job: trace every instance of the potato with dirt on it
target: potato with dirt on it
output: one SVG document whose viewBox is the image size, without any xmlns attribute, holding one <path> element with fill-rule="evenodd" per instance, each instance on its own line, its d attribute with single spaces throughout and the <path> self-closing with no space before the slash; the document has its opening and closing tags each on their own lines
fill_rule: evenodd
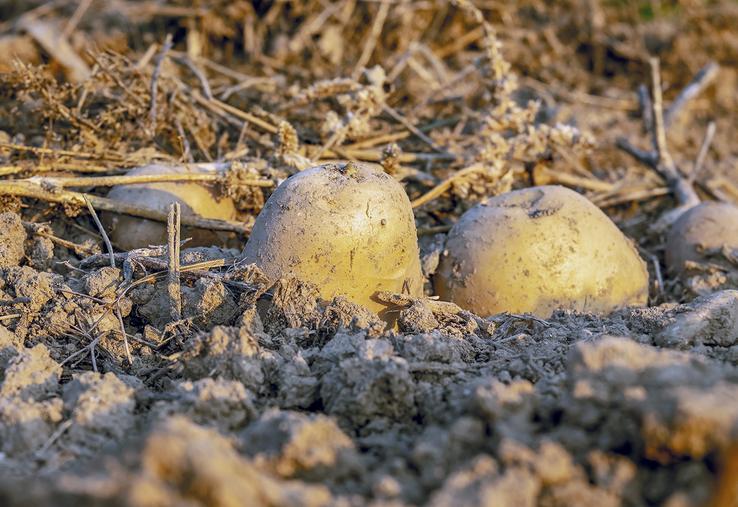
<svg viewBox="0 0 738 507">
<path fill-rule="evenodd" d="M 719 250 L 725 247 L 738 251 L 738 207 L 728 203 L 704 202 L 687 211 L 679 217 L 669 230 L 667 237 L 665 257 L 667 267 L 670 272 L 676 274 L 683 273 L 686 261 L 703 262 L 708 261 L 706 252 Z"/>
<path fill-rule="evenodd" d="M 237 212 L 233 201 L 228 197 L 218 197 L 213 189 L 200 182 L 162 182 L 121 185 L 113 187 L 108 194 L 108 198 L 130 204 L 146 206 L 166 213 L 171 203 L 180 202 L 182 216 L 197 216 L 210 219 L 233 220 L 237 218 Z M 103 222 L 114 244 L 125 250 L 165 244 L 167 240 L 165 223 L 122 214 L 103 213 Z M 202 173 L 198 168 L 183 166 L 154 164 L 133 169 L 127 173 L 128 176 Z M 183 227 L 181 238 L 192 237 L 187 246 L 210 246 L 223 243 L 223 239 L 219 232 L 191 227 Z"/>
<path fill-rule="evenodd" d="M 323 299 L 341 295 L 377 313 L 387 322 L 393 323 L 397 316 L 374 295 L 380 290 L 422 296 L 423 279 L 420 270 L 419 254 L 413 212 L 408 198 L 402 186 L 389 175 L 361 164 L 351 162 L 344 164 L 326 164 L 295 174 L 280 185 L 268 200 L 257 218 L 243 254 L 245 260 L 256 265 L 273 279 L 290 276 L 316 284 Z"/>
<path fill-rule="evenodd" d="M 483 316 L 501 313 L 529 313 L 546 318 L 559 309 L 603 314 L 626 306 L 646 304 L 648 295 L 648 275 L 646 267 L 633 245 L 601 210 L 580 194 L 560 186 L 540 186 L 514 191 L 491 198 L 466 212 L 449 232 L 446 247 L 434 283 L 437 294 L 443 299 L 451 301 L 468 310 Z"/>
</svg>

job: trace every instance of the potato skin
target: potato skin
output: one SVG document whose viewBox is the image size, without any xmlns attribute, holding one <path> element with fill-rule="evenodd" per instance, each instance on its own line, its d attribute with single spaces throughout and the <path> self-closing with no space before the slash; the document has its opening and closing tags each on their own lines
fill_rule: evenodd
<svg viewBox="0 0 738 507">
<path fill-rule="evenodd" d="M 738 207 L 729 203 L 704 202 L 685 212 L 671 227 L 667 235 L 665 258 L 668 270 L 675 274 L 682 272 L 685 261 L 705 261 L 704 255 L 698 252 L 697 245 L 709 249 L 721 248 L 725 245 L 738 249 Z"/>
<path fill-rule="evenodd" d="M 212 190 L 200 183 L 194 182 L 165 182 L 114 186 L 108 194 L 108 198 L 132 204 L 142 204 L 167 213 L 170 203 L 180 202 L 182 216 L 200 215 L 200 217 L 230 220 L 237 220 L 237 212 L 231 198 L 216 198 Z M 104 213 L 102 219 L 111 239 L 118 247 L 127 250 L 166 243 L 166 224 L 142 218 L 119 214 Z M 215 231 L 186 227 L 182 228 L 182 238 L 192 237 L 187 246 L 211 246 L 222 242 Z M 182 174 L 198 172 L 185 166 L 162 165 L 154 164 L 133 169 L 126 175 Z"/>
<path fill-rule="evenodd" d="M 272 280 L 290 275 L 315 284 L 325 299 L 343 295 L 377 313 L 387 322 L 393 322 L 397 316 L 373 296 L 379 290 L 422 296 L 423 279 L 421 273 L 414 217 L 409 200 L 402 186 L 389 175 L 361 164 L 351 162 L 346 164 L 328 164 L 305 170 L 290 177 L 276 189 L 257 218 L 243 253 L 245 261 L 256 264 Z"/>
<path fill-rule="evenodd" d="M 645 264 L 632 244 L 603 212 L 580 194 L 560 186 L 539 186 L 511 192 L 491 198 L 466 212 L 449 232 L 445 251 L 434 281 L 437 295 L 483 317 L 505 312 L 534 314 L 545 319 L 557 309 L 567 309 L 581 312 L 606 313 L 625 306 L 646 304 L 648 295 L 648 273 Z"/>
</svg>

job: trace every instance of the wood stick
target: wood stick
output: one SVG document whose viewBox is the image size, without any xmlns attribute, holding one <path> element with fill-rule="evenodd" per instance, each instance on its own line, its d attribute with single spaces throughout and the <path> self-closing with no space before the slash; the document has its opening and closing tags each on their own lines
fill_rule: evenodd
<svg viewBox="0 0 738 507">
<path fill-rule="evenodd" d="M 167 258 L 168 262 L 167 281 L 167 286 L 166 290 L 168 298 L 170 321 L 175 322 L 181 320 L 182 316 L 181 287 L 180 289 L 180 236 L 181 232 L 180 217 L 180 204 L 176 202 L 170 205 L 168 216 L 167 235 L 168 240 L 167 245 Z"/>
<path fill-rule="evenodd" d="M 411 202 L 412 207 L 415 208 L 419 207 L 435 199 L 443 194 L 452 186 L 453 182 L 471 174 L 483 171 L 486 167 L 481 163 L 477 163 L 457 172 L 453 175 L 443 181 L 426 193 Z"/>
<path fill-rule="evenodd" d="M 167 222 L 167 214 L 157 209 L 142 205 L 134 205 L 94 195 L 63 190 L 49 191 L 36 184 L 26 181 L 14 180 L 9 181 L 0 181 L 0 195 L 10 195 L 37 199 L 57 203 L 86 206 L 85 195 L 96 209 L 139 217 L 165 223 Z M 248 226 L 242 222 L 214 219 L 208 219 L 195 216 L 183 216 L 180 221 L 183 225 L 205 229 L 227 231 L 243 234 L 248 233 Z"/>
<path fill-rule="evenodd" d="M 697 178 L 703 167 L 708 152 L 713 140 L 716 130 L 716 125 L 714 121 L 711 121 L 708 125 L 702 144 L 693 168 L 688 177 L 689 181 L 694 182 Z"/>
<path fill-rule="evenodd" d="M 91 203 L 88 196 L 84 196 L 84 199 L 108 250 L 111 267 L 115 268 L 115 254 L 112 245 L 104 228 L 96 213 L 94 208 Z M 130 348 L 120 307 L 120 303 L 116 299 L 114 309 L 114 313 L 118 321 L 123 339 L 126 355 L 129 365 L 133 364 Z M 91 346 L 91 357 L 93 364 L 93 368 L 96 368 L 94 350 L 94 346 Z"/>
<path fill-rule="evenodd" d="M 210 174 L 194 173 L 192 174 L 172 174 L 130 175 L 94 177 L 42 177 L 38 176 L 27 179 L 15 181 L 28 182 L 41 185 L 47 184 L 51 187 L 106 187 L 110 186 L 155 183 L 174 182 L 220 182 L 223 176 L 219 174 Z M 267 180 L 240 180 L 233 183 L 238 186 L 274 187 L 274 182 Z"/>
<path fill-rule="evenodd" d="M 162 64 L 166 58 L 167 54 L 173 45 L 172 34 L 167 34 L 164 43 L 160 52 L 155 59 L 155 63 L 154 70 L 152 74 L 150 89 L 150 99 L 149 120 L 151 124 L 151 128 L 152 136 L 156 129 L 157 104 L 158 88 L 158 81 L 161 71 Z"/>
<path fill-rule="evenodd" d="M 698 95 L 718 76 L 719 66 L 716 62 L 710 62 L 704 66 L 680 92 L 665 113 L 665 125 L 668 127 L 679 114 L 687 103 Z"/>
<path fill-rule="evenodd" d="M 111 267 L 115 268 L 115 256 L 113 246 L 95 210 L 88 197 L 84 195 L 84 199 L 88 209 L 102 237 L 108 253 Z"/>
</svg>

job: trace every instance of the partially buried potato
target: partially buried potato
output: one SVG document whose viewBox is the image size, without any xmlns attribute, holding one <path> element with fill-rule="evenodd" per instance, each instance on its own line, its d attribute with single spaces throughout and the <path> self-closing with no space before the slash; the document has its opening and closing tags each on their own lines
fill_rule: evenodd
<svg viewBox="0 0 738 507">
<path fill-rule="evenodd" d="M 682 272 L 687 261 L 706 262 L 707 258 L 705 251 L 718 250 L 726 246 L 733 249 L 738 250 L 738 207 L 728 203 L 704 202 L 685 212 L 671 227 L 667 235 L 666 250 L 666 263 L 669 271 L 676 274 Z"/>
<path fill-rule="evenodd" d="M 107 196 L 111 199 L 131 204 L 137 204 L 156 209 L 166 213 L 171 203 L 180 202 L 182 216 L 198 216 L 212 219 L 235 220 L 238 214 L 232 200 L 227 197 L 217 197 L 213 190 L 203 183 L 195 182 L 164 182 L 160 183 L 130 184 L 113 187 Z M 124 250 L 128 250 L 166 243 L 166 224 L 159 222 L 122 214 L 104 213 L 102 219 L 113 243 Z M 187 227 L 182 227 L 181 238 L 192 237 L 187 246 L 209 246 L 222 243 L 222 239 L 216 231 Z M 126 174 L 130 176 L 198 173 L 195 168 L 191 169 L 185 166 L 165 165 L 149 165 L 133 169 Z"/>
<path fill-rule="evenodd" d="M 408 198 L 402 186 L 389 175 L 361 164 L 350 162 L 346 164 L 329 164 L 312 168 L 293 175 L 276 189 L 257 218 L 243 254 L 245 260 L 256 265 L 274 280 L 289 275 L 316 284 L 322 297 L 328 299 L 340 294 L 377 313 L 386 321 L 392 323 L 397 316 L 375 297 L 378 290 L 422 296 L 423 279 L 420 271 L 419 254 L 413 212 Z"/>
<path fill-rule="evenodd" d="M 602 211 L 580 194 L 560 186 L 541 186 L 511 192 L 489 199 L 466 212 L 449 232 L 446 248 L 434 281 L 437 295 L 483 317 L 504 312 L 533 314 L 545 318 L 558 309 L 563 309 L 604 314 L 622 307 L 646 304 L 648 295 L 648 275 L 646 266 L 631 243 Z"/>
</svg>

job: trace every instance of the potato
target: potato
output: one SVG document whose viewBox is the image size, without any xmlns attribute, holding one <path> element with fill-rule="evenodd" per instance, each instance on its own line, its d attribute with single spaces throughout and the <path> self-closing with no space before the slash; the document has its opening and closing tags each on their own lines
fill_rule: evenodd
<svg viewBox="0 0 738 507">
<path fill-rule="evenodd" d="M 414 218 L 409 200 L 402 186 L 389 175 L 364 165 L 350 162 L 346 164 L 329 164 L 315 167 L 293 175 L 276 189 L 257 218 L 243 254 L 246 262 L 255 263 L 271 280 L 290 275 L 316 285 L 325 300 L 340 294 L 377 313 L 390 324 L 396 320 L 396 314 L 374 296 L 377 291 L 422 295 L 422 279 Z"/>
<path fill-rule="evenodd" d="M 602 211 L 580 194 L 560 186 L 541 186 L 511 192 L 489 199 L 465 213 L 449 233 L 446 246 L 434 283 L 436 292 L 442 299 L 451 301 L 468 310 L 483 316 L 505 312 L 530 313 L 546 319 L 555 309 L 567 309 L 581 312 L 606 313 L 625 306 L 646 304 L 648 294 L 648 275 L 646 266 L 631 243 Z"/>
<path fill-rule="evenodd" d="M 738 207 L 731 204 L 712 202 L 705 202 L 683 213 L 671 227 L 667 235 L 666 250 L 666 264 L 669 271 L 675 274 L 682 272 L 686 261 L 706 261 L 705 256 L 699 251 L 698 247 L 706 249 L 719 249 L 725 246 L 738 250 Z"/>
<path fill-rule="evenodd" d="M 211 189 L 199 182 L 168 182 L 124 185 L 113 187 L 108 194 L 108 198 L 127 203 L 144 205 L 167 213 L 170 203 L 180 202 L 182 216 L 198 215 L 204 218 L 231 220 L 237 219 L 237 212 L 231 198 L 217 198 Z M 122 214 L 104 213 L 102 219 L 113 243 L 125 250 L 166 243 L 166 224 L 146 219 Z M 218 233 L 213 231 L 187 227 L 183 227 L 181 236 L 193 238 L 187 246 L 211 246 L 222 242 Z M 127 174 L 131 176 L 155 174 L 183 174 L 197 171 L 183 166 L 149 165 L 131 170 Z"/>
</svg>

